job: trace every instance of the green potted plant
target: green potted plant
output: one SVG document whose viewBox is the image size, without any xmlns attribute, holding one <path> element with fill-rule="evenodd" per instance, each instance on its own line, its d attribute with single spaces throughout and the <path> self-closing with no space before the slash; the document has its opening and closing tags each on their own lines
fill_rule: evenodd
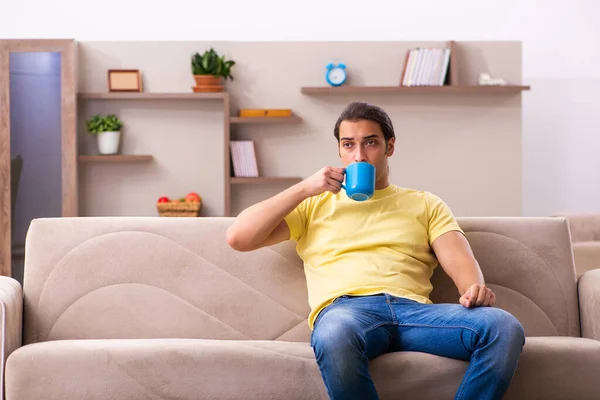
<svg viewBox="0 0 600 400">
<path fill-rule="evenodd" d="M 192 56 L 191 63 L 192 72 L 197 85 L 193 88 L 195 92 L 219 92 L 224 90 L 223 81 L 229 79 L 233 80 L 231 73 L 231 68 L 235 65 L 235 61 L 229 60 L 225 60 L 225 56 L 220 56 L 212 47 L 202 54 L 196 53 Z"/>
<path fill-rule="evenodd" d="M 121 132 L 120 131 L 123 126 L 123 122 L 113 114 L 103 116 L 96 114 L 86 121 L 88 133 L 97 137 L 98 150 L 99 154 L 117 154 L 119 150 Z"/>
</svg>

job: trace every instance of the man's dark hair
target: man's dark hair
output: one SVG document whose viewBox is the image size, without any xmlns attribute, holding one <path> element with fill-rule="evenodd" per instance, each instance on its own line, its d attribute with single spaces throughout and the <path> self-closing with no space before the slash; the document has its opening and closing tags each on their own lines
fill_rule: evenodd
<svg viewBox="0 0 600 400">
<path fill-rule="evenodd" d="M 387 113 L 381 108 L 377 106 L 362 102 L 353 102 L 347 106 L 341 114 L 334 127 L 334 135 L 338 142 L 340 141 L 339 132 L 339 128 L 342 121 L 346 120 L 350 121 L 369 120 L 379 124 L 387 145 L 387 143 L 391 138 L 395 138 L 395 135 L 392 123 Z"/>
</svg>

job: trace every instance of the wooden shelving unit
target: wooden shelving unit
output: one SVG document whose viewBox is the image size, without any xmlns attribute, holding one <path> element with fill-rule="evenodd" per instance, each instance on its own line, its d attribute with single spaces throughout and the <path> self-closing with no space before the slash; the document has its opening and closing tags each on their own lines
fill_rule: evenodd
<svg viewBox="0 0 600 400">
<path fill-rule="evenodd" d="M 297 124 L 302 122 L 302 118 L 298 116 L 293 115 L 290 117 L 231 117 L 229 121 L 233 124 Z"/>
<path fill-rule="evenodd" d="M 453 94 L 516 94 L 530 90 L 530 86 L 474 86 L 448 85 L 446 86 L 352 86 L 328 87 L 301 87 L 301 93 L 311 95 L 360 94 L 397 93 L 402 94 L 444 94 L 448 93 Z"/>
<path fill-rule="evenodd" d="M 237 177 L 227 175 L 226 180 L 226 187 L 230 188 L 230 185 L 266 185 L 270 184 L 291 185 L 301 182 L 302 178 L 298 177 L 271 176 L 247 177 Z M 298 124 L 302 122 L 302 118 L 293 114 L 291 116 L 281 117 L 248 117 L 232 116 L 228 119 L 230 124 L 238 125 L 254 125 L 263 124 L 267 125 L 278 124 Z M 229 196 L 227 199 L 226 216 L 231 216 L 230 201 Z M 230 160 L 229 156 L 226 160 L 227 166 L 227 170 L 229 171 Z M 230 137 L 226 139 L 226 147 L 229 147 Z"/>
<path fill-rule="evenodd" d="M 125 154 L 121 155 L 78 155 L 78 161 L 84 163 L 112 163 L 135 162 L 142 162 L 153 161 L 153 155 L 138 155 L 130 154 L 126 155 Z"/>
<path fill-rule="evenodd" d="M 331 95 L 354 94 L 382 94 L 386 93 L 399 94 L 430 94 L 434 95 L 449 94 L 482 95 L 515 95 L 530 90 L 530 86 L 520 85 L 493 86 L 475 85 L 465 85 L 460 83 L 458 74 L 459 68 L 459 63 L 458 48 L 455 41 L 449 41 L 445 44 L 450 50 L 450 56 L 445 86 L 439 86 L 349 86 L 331 87 L 327 86 L 317 87 L 301 87 L 301 93 L 309 95 Z"/>
<path fill-rule="evenodd" d="M 277 183 L 294 184 L 299 182 L 303 179 L 300 177 L 231 177 L 230 180 L 231 184 L 260 184 Z"/>
<path fill-rule="evenodd" d="M 113 101 L 118 100 L 141 101 L 149 101 L 153 100 L 162 101 L 170 101 L 189 100 L 193 101 L 204 100 L 218 100 L 223 102 L 223 109 L 224 121 L 223 136 L 225 140 L 224 153 L 225 164 L 224 169 L 224 174 L 226 183 L 224 190 L 224 213 L 227 217 L 230 213 L 230 189 L 228 178 L 230 174 L 229 161 L 230 154 L 229 151 L 230 105 L 229 92 L 204 93 L 187 92 L 173 93 L 131 92 L 86 92 L 78 93 L 78 100 L 82 101 L 95 100 L 100 100 Z M 78 162 L 83 163 L 115 163 L 138 162 L 147 162 L 153 159 L 153 155 L 79 155 Z"/>
</svg>

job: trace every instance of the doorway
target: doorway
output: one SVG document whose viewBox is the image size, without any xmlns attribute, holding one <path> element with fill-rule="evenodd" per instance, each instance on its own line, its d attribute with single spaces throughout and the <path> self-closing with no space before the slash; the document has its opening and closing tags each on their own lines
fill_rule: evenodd
<svg viewBox="0 0 600 400">
<path fill-rule="evenodd" d="M 24 249 L 25 239 L 30 222 L 36 218 L 77 216 L 76 118 L 75 45 L 74 40 L 0 40 L 0 245 L 0 274 L 13 277 L 23 284 Z"/>
</svg>

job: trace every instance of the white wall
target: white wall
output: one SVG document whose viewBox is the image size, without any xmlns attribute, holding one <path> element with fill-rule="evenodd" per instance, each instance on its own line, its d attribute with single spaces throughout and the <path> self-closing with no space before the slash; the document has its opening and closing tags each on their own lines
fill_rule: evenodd
<svg viewBox="0 0 600 400">
<path fill-rule="evenodd" d="M 259 41 L 318 40 L 523 40 L 523 80 L 533 88 L 523 96 L 523 215 L 546 215 L 558 212 L 600 212 L 600 123 L 595 117 L 595 111 L 600 109 L 600 27 L 594 19 L 600 14 L 600 2 L 592 0 L 493 0 L 417 1 L 353 0 L 339 1 L 305 0 L 294 2 L 270 0 L 211 2 L 184 0 L 153 5 L 142 0 L 105 0 L 101 2 L 22 0 L 3 0 L 0 11 L 0 38 L 74 38 L 78 40 L 240 40 Z"/>
<path fill-rule="evenodd" d="M 390 162 L 391 181 L 401 186 L 430 191 L 442 197 L 457 216 L 513 216 L 522 214 L 522 96 L 391 96 L 387 94 L 328 96 L 309 96 L 300 94 L 300 87 L 324 85 L 323 67 L 332 60 L 343 60 L 348 66 L 350 84 L 373 85 L 397 85 L 401 75 L 401 64 L 408 50 L 417 46 L 442 48 L 447 42 L 337 42 L 305 42 L 189 41 L 157 41 L 79 41 L 78 54 L 79 90 L 85 92 L 106 91 L 106 69 L 135 67 L 142 71 L 145 90 L 149 92 L 190 92 L 193 81 L 189 68 L 189 56 L 199 49 L 213 47 L 236 60 L 235 81 L 226 83 L 231 101 L 231 114 L 236 114 L 239 108 L 279 107 L 290 108 L 303 120 L 300 124 L 231 124 L 231 139 L 254 140 L 259 174 L 263 176 L 289 176 L 308 177 L 324 165 L 340 165 L 332 130 L 335 120 L 349 102 L 356 100 L 368 101 L 384 108 L 394 122 L 397 136 L 396 151 Z M 125 153 L 153 154 L 152 163 L 125 165 L 80 165 L 80 211 L 82 215 L 156 215 L 154 200 L 163 195 L 172 197 L 196 190 L 203 198 L 202 216 L 222 215 L 224 174 L 223 141 L 223 111 L 221 101 L 194 102 L 80 101 L 79 106 L 80 121 L 96 113 L 116 113 L 124 122 L 121 150 Z M 521 42 L 462 42 L 456 45 L 457 63 L 466 65 L 458 79 L 475 83 L 481 70 L 495 70 L 511 82 L 521 82 Z M 231 211 L 234 216 L 256 202 L 274 195 L 285 188 L 285 184 L 231 185 Z M 83 128 L 79 130 L 79 141 L 83 154 L 95 154 L 97 146 Z M 273 64 L 272 55 L 285 53 L 285 57 Z"/>
</svg>

